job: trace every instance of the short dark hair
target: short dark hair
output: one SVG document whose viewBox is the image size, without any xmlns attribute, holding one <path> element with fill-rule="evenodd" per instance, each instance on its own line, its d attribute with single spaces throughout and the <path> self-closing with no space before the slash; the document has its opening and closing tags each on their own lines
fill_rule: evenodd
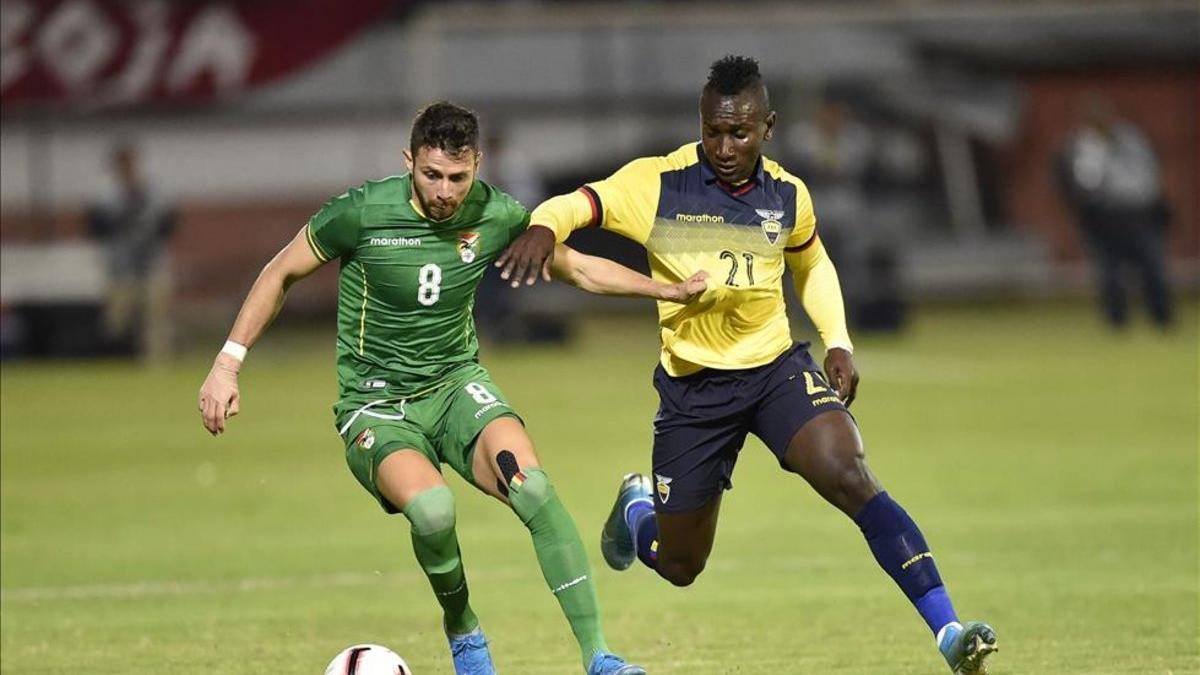
<svg viewBox="0 0 1200 675">
<path fill-rule="evenodd" d="M 441 150 L 453 155 L 479 150 L 479 124 L 477 115 L 473 111 L 445 100 L 430 104 L 418 112 L 412 126 L 410 141 L 410 148 L 415 157 L 420 148 L 425 147 Z"/>
<path fill-rule="evenodd" d="M 750 57 L 735 55 L 727 55 L 716 61 L 711 65 L 708 79 L 704 90 L 724 96 L 735 96 L 750 87 L 761 85 L 763 81 L 757 60 Z"/>
</svg>

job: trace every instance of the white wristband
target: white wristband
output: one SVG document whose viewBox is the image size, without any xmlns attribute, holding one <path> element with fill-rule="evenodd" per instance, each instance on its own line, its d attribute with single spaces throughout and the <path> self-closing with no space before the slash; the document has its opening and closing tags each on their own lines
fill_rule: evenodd
<svg viewBox="0 0 1200 675">
<path fill-rule="evenodd" d="M 240 362 L 244 361 L 246 355 L 248 350 L 246 346 L 242 345 L 231 340 L 227 340 L 221 350 L 221 353 L 227 354 L 234 358 Z"/>
</svg>

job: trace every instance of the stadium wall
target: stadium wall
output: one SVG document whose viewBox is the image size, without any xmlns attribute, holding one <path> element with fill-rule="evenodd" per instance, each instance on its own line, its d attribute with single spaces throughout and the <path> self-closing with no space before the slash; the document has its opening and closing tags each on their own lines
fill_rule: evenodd
<svg viewBox="0 0 1200 675">
<path fill-rule="evenodd" d="M 1054 158 L 1078 123 L 1081 100 L 1094 93 L 1112 101 L 1118 113 L 1144 131 L 1160 157 L 1164 187 L 1174 215 L 1170 228 L 1170 252 L 1175 259 L 1194 259 L 1200 256 L 1200 70 L 1105 69 L 1040 72 L 1021 76 L 1026 108 L 1017 138 L 1001 152 L 1006 184 L 1006 198 L 1012 221 L 1036 234 L 1057 260 L 1072 260 L 1081 257 L 1081 241 L 1075 229 L 1072 215 L 1058 190 L 1053 166 Z"/>
</svg>

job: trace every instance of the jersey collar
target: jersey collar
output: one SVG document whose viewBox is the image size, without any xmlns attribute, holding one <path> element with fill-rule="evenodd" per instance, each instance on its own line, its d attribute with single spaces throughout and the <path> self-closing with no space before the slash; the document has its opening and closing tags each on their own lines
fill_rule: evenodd
<svg viewBox="0 0 1200 675">
<path fill-rule="evenodd" d="M 706 157 L 701 143 L 696 143 L 696 149 L 701 169 L 701 175 L 705 185 L 716 185 L 725 191 L 735 196 L 741 196 L 764 184 L 765 178 L 762 155 L 758 158 L 754 170 L 747 181 L 737 186 L 731 186 L 719 179 Z"/>
</svg>

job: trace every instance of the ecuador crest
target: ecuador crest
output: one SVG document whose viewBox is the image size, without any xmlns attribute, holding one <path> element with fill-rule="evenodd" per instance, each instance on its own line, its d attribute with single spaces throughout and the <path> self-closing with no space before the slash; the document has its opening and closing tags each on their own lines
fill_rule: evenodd
<svg viewBox="0 0 1200 675">
<path fill-rule="evenodd" d="M 755 209 L 756 213 L 763 219 L 760 224 L 763 232 L 769 244 L 774 245 L 777 241 L 782 231 L 782 225 L 780 220 L 785 215 L 784 211 L 760 209 Z"/>
<path fill-rule="evenodd" d="M 478 252 L 478 247 L 480 236 L 478 232 L 463 232 L 459 234 L 458 249 L 461 258 L 464 263 L 471 263 L 476 259 Z"/>
<path fill-rule="evenodd" d="M 656 482 L 656 489 L 661 502 L 665 504 L 669 499 L 671 490 L 670 485 L 673 480 L 673 478 L 655 474 Z"/>
</svg>

